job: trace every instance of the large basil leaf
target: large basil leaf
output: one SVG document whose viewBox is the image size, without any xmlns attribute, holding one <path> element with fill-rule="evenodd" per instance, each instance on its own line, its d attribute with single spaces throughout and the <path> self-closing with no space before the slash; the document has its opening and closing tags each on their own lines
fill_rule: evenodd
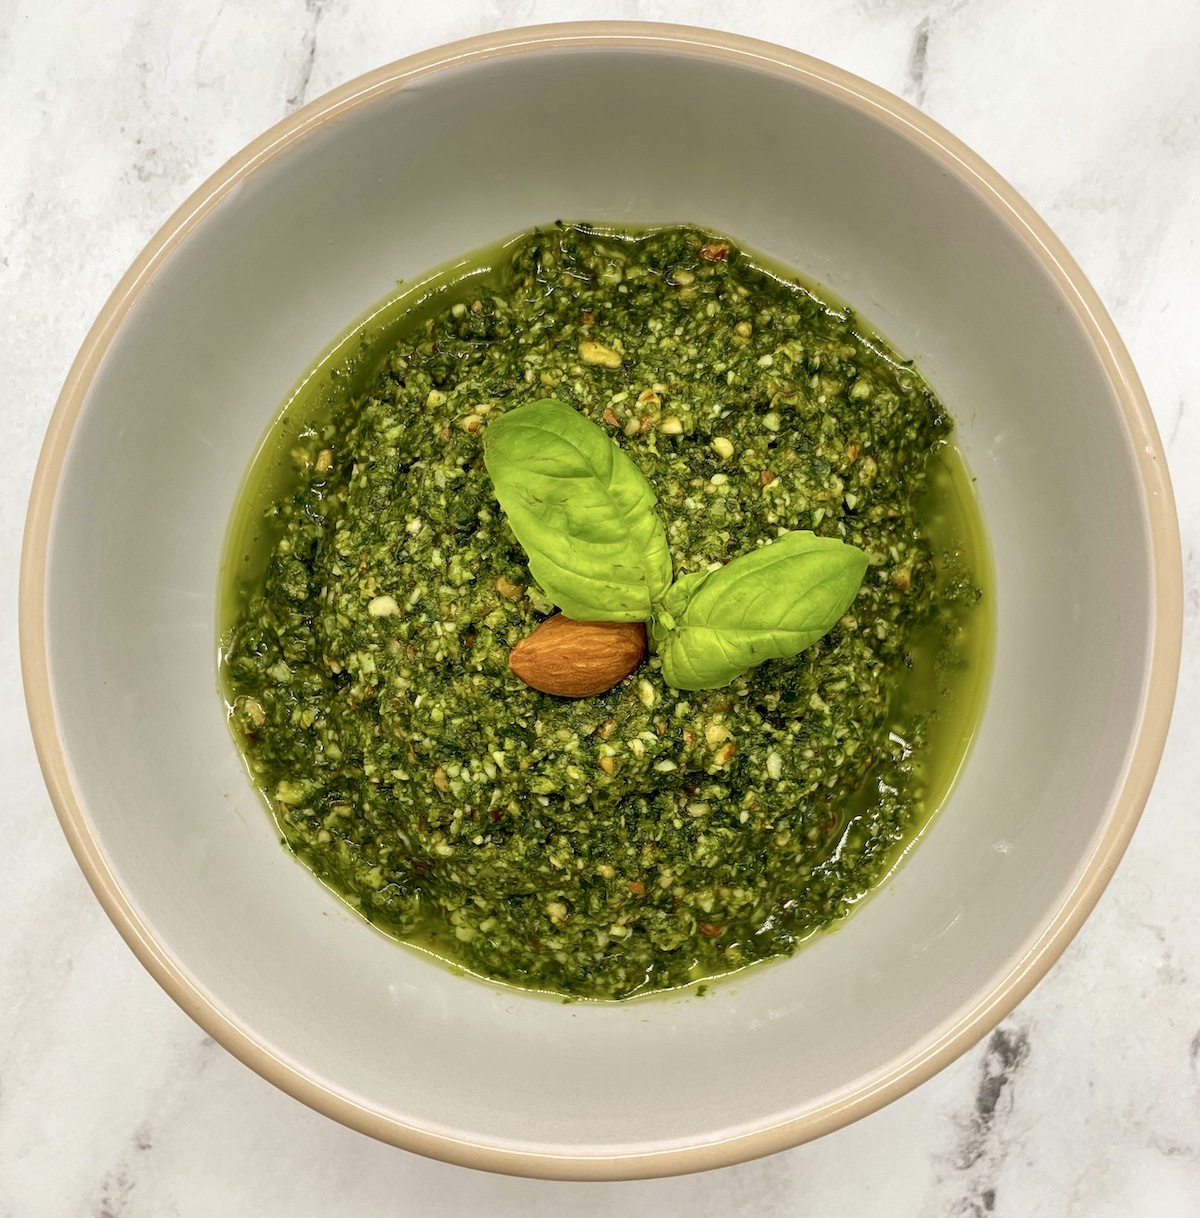
<svg viewBox="0 0 1200 1218">
<path fill-rule="evenodd" d="M 532 576 L 566 616 L 585 621 L 647 621 L 671 582 L 672 567 L 664 530 L 655 510 L 656 498 L 644 476 L 601 428 L 561 402 L 549 399 L 516 408 L 489 423 L 485 439 L 485 463 L 498 499 L 527 557 Z"/>
<path fill-rule="evenodd" d="M 674 687 L 685 690 L 719 688 L 765 660 L 795 656 L 826 634 L 852 603 L 867 568 L 867 556 L 855 547 L 807 532 L 790 532 L 769 545 L 735 559 L 716 571 L 685 575 L 671 587 L 652 626 L 652 641 L 660 656 L 665 680 Z"/>
</svg>

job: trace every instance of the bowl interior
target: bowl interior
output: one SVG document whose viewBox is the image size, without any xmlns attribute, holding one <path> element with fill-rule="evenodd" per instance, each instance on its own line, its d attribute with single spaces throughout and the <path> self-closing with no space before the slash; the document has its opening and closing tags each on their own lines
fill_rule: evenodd
<svg viewBox="0 0 1200 1218">
<path fill-rule="evenodd" d="M 72 783 L 111 873 L 159 944 L 218 1010 L 244 1028 L 268 1055 L 397 1123 L 501 1149 L 581 1156 L 681 1149 L 826 1111 L 864 1079 L 903 1063 L 982 999 L 1058 910 L 1110 815 L 1138 728 L 1155 619 L 1147 505 L 1114 390 L 1071 305 L 1012 226 L 918 140 L 816 83 L 732 57 L 648 45 L 542 48 L 450 66 L 329 117 L 230 191 L 176 247 L 123 322 L 88 392 L 62 467 L 47 563 L 47 622 L 50 683 Z M 998 629 L 993 686 L 976 748 L 948 806 L 892 881 L 839 929 L 790 959 L 714 987 L 707 996 L 612 1005 L 564 1004 L 466 979 L 371 932 L 285 854 L 239 763 L 216 688 L 214 619 L 223 537 L 244 471 L 265 427 L 298 376 L 350 321 L 405 279 L 512 232 L 560 218 L 636 223 L 691 221 L 716 228 L 829 286 L 916 362 L 953 411 L 994 544 Z"/>
</svg>

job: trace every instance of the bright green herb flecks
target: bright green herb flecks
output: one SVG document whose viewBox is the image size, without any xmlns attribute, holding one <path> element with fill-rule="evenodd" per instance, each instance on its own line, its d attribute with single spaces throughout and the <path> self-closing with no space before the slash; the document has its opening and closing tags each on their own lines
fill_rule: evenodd
<svg viewBox="0 0 1200 1218">
<path fill-rule="evenodd" d="M 485 463 L 512 530 L 527 553 L 530 571 L 549 597 L 566 615 L 577 620 L 651 622 L 651 643 L 660 654 L 664 679 L 677 690 L 719 689 L 763 661 L 796 656 L 828 632 L 851 604 L 868 564 L 865 553 L 841 541 L 804 532 L 786 533 L 767 549 L 736 557 L 717 572 L 694 572 L 671 585 L 671 560 L 653 492 L 637 468 L 600 428 L 557 400 L 545 400 L 511 410 L 492 423 L 485 440 Z"/>
<path fill-rule="evenodd" d="M 973 728 L 987 666 L 988 619 L 977 604 L 986 569 L 971 492 L 949 444 L 950 420 L 925 383 L 858 323 L 783 275 L 765 272 L 728 243 L 684 227 L 633 237 L 562 226 L 520 238 L 468 268 L 387 310 L 318 369 L 280 422 L 251 476 L 231 548 L 223 669 L 234 731 L 291 851 L 374 924 L 488 977 L 575 995 L 618 997 L 674 986 L 782 954 L 851 910 L 918 832 L 951 780 Z M 508 671 L 508 651 L 554 609 L 498 502 L 483 459 L 508 412 L 552 397 L 619 441 L 653 493 L 679 595 L 693 590 L 671 628 L 682 634 L 712 626 L 705 588 L 748 556 L 760 561 L 798 532 L 862 550 L 868 565 L 858 594 L 831 629 L 794 659 L 768 659 L 719 689 L 679 690 L 664 679 L 671 643 L 615 689 L 592 699 L 562 700 L 528 689 Z"/>
</svg>

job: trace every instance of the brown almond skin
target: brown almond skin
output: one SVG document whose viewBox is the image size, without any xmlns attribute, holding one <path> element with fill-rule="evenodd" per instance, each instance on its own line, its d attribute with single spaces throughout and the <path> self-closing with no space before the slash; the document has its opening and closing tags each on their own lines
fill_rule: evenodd
<svg viewBox="0 0 1200 1218">
<path fill-rule="evenodd" d="M 647 644 L 643 623 L 581 622 L 557 614 L 542 623 L 511 650 L 509 658 L 510 670 L 524 683 L 542 692 L 564 697 L 578 698 L 592 696 L 609 690 L 636 669 L 645 656 Z"/>
</svg>

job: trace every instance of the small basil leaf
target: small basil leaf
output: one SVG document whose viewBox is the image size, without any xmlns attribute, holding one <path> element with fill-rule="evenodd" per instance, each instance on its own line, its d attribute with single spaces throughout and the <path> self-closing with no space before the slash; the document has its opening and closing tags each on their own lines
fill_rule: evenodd
<svg viewBox="0 0 1200 1218">
<path fill-rule="evenodd" d="M 686 690 L 719 688 L 765 660 L 795 656 L 826 634 L 852 603 L 867 568 L 867 556 L 855 547 L 807 532 L 791 532 L 769 545 L 735 559 L 715 571 L 682 576 L 668 591 L 651 631 L 652 642 L 660 656 L 665 680 L 675 688 Z M 674 621 L 673 629 L 665 623 L 664 617 Z"/>
<path fill-rule="evenodd" d="M 485 463 L 499 501 L 520 544 L 525 549 L 532 576 L 566 616 L 584 621 L 646 621 L 671 582 L 672 568 L 665 532 L 655 510 L 656 498 L 645 477 L 602 429 L 559 401 L 549 399 L 516 408 L 490 422 L 485 439 Z"/>
</svg>

